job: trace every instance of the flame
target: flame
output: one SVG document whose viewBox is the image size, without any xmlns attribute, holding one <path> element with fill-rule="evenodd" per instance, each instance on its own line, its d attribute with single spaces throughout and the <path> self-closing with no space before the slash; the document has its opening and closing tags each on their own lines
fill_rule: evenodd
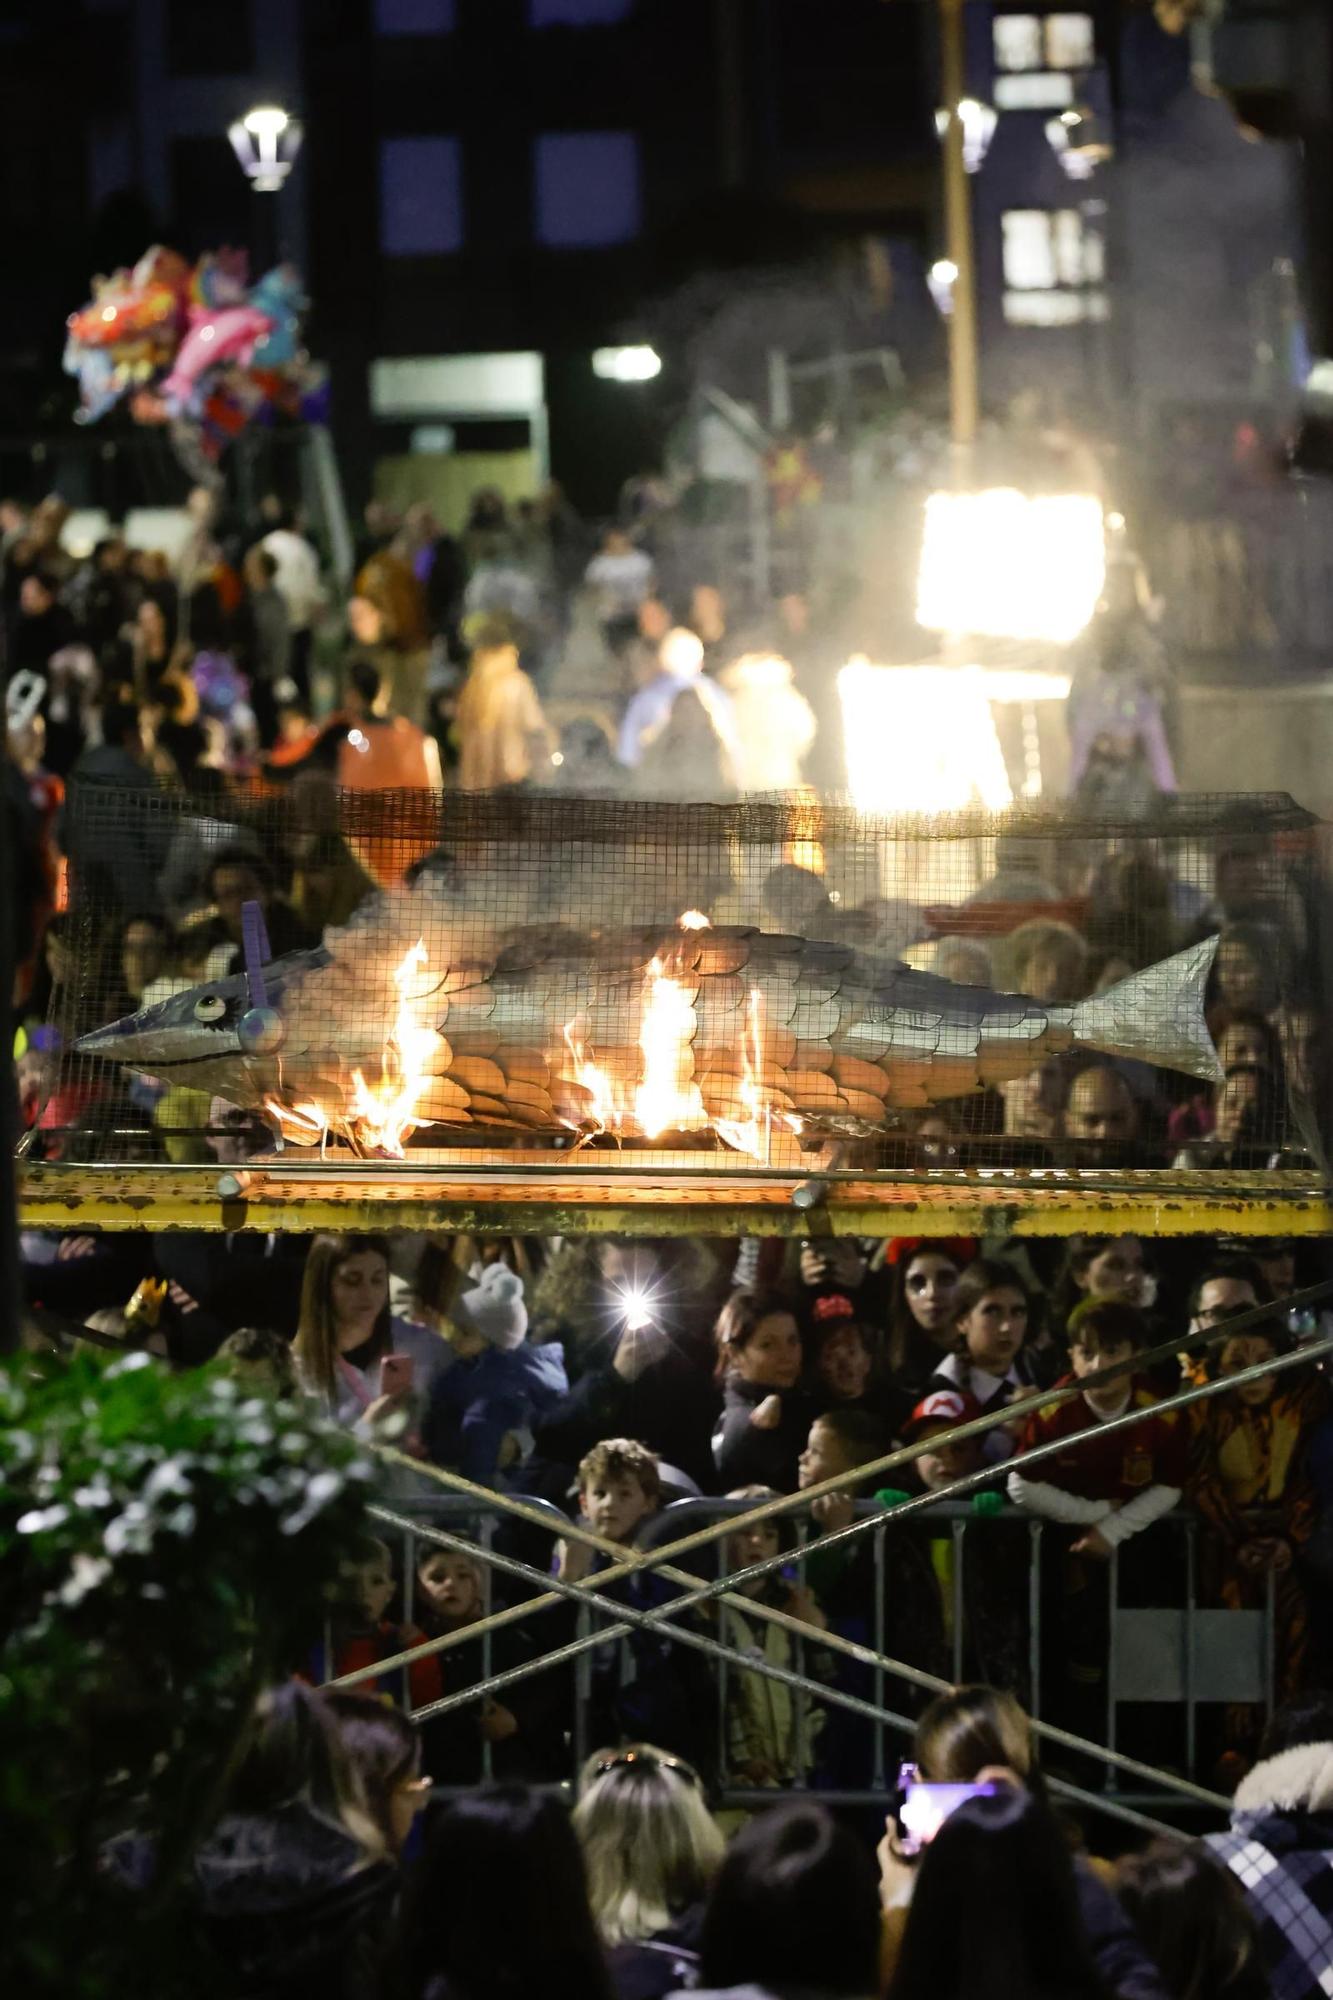
<svg viewBox="0 0 1333 2000">
<path fill-rule="evenodd" d="M 581 1020 L 577 1018 L 564 1026 L 563 1035 L 573 1063 L 573 1081 L 588 1093 L 590 1100 L 588 1119 L 591 1129 L 585 1136 L 590 1137 L 609 1131 L 619 1135 L 623 1122 L 625 1109 L 609 1073 L 592 1061 L 582 1035 Z"/>
<path fill-rule="evenodd" d="M 270 1094 L 263 1101 L 263 1110 L 277 1125 L 284 1141 L 301 1146 L 323 1145 L 328 1136 L 330 1122 L 322 1107 L 312 1101 L 287 1106 Z"/>
<path fill-rule="evenodd" d="M 712 924 L 710 918 L 702 912 L 697 910 L 690 910 L 681 914 L 678 920 L 678 928 L 685 932 L 712 929 Z"/>
<path fill-rule="evenodd" d="M 639 1042 L 643 1057 L 643 1078 L 635 1093 L 635 1119 L 642 1134 L 651 1139 L 668 1129 L 687 1130 L 706 1126 L 709 1122 L 698 1085 L 693 1079 L 693 1040 L 696 1024 L 692 994 L 680 981 L 667 975 L 660 958 L 653 958 L 646 976 Z"/>
<path fill-rule="evenodd" d="M 352 1072 L 352 1093 L 347 1122 L 349 1135 L 357 1147 L 403 1158 L 405 1141 L 420 1124 L 430 1122 L 417 1116 L 418 1101 L 431 1080 L 430 1062 L 441 1041 L 434 1027 L 424 1027 L 417 1021 L 409 991 L 415 972 L 429 960 L 424 940 L 418 938 L 393 975 L 399 998 L 394 1024 L 383 1044 L 380 1079 L 371 1087 L 359 1069 Z"/>
<path fill-rule="evenodd" d="M 758 988 L 751 988 L 748 1000 L 745 1031 L 742 1040 L 742 1072 L 738 1095 L 741 1105 L 749 1116 L 741 1120 L 714 1119 L 714 1129 L 726 1144 L 757 1159 L 767 1158 L 772 1120 L 772 1111 L 760 1087 L 762 1064 L 762 996 Z"/>
</svg>

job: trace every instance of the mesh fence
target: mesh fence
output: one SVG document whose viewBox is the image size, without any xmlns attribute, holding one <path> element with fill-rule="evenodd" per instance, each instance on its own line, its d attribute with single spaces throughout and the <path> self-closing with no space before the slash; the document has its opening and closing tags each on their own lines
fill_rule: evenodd
<svg viewBox="0 0 1333 2000">
<path fill-rule="evenodd" d="M 895 821 L 805 799 L 683 806 L 549 796 L 344 792 L 308 785 L 211 801 L 82 784 L 69 803 L 70 898 L 49 1019 L 53 1059 L 34 1155 L 80 1161 L 208 1160 L 283 1147 L 424 1163 L 449 1151 L 571 1152 L 602 1168 L 663 1160 L 712 1170 L 821 1164 L 912 1172 L 956 1166 L 1262 1168 L 1317 1160 L 1321 1069 L 1321 902 L 1314 822 L 1284 796 L 1179 798 L 1155 821 L 1077 819 L 1052 808 Z"/>
</svg>

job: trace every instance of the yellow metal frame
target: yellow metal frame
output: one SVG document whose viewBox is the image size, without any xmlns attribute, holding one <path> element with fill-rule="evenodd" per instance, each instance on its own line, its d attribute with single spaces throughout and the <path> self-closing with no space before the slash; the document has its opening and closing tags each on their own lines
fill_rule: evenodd
<svg viewBox="0 0 1333 2000">
<path fill-rule="evenodd" d="M 1333 1233 L 1333 1189 L 1308 1173 L 1160 1170 L 1086 1173 L 998 1169 L 910 1176 L 846 1176 L 599 1169 L 589 1160 L 536 1172 L 530 1164 L 482 1172 L 474 1165 L 430 1166 L 281 1164 L 231 1171 L 217 1168 L 19 1163 L 20 1214 L 25 1227 L 71 1230 L 338 1231 L 433 1230 L 503 1235 L 756 1236 L 1060 1236 L 1127 1231 L 1156 1237 L 1214 1233 L 1315 1237 Z"/>
</svg>

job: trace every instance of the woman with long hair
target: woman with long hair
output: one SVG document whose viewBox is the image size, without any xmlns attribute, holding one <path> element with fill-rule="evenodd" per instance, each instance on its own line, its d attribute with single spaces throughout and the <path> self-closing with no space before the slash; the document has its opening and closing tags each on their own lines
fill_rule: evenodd
<svg viewBox="0 0 1333 2000">
<path fill-rule="evenodd" d="M 389 1305 L 389 1243 L 381 1236 L 322 1234 L 313 1240 L 306 1262 L 294 1355 L 301 1388 L 322 1401 L 339 1421 L 351 1427 L 369 1426 L 400 1408 L 410 1413 L 422 1407 L 433 1380 L 451 1359 L 447 1343 L 431 1329 L 391 1316 Z M 409 1363 L 384 1372 L 382 1364 L 391 1357 Z"/>
<path fill-rule="evenodd" d="M 714 1883 L 701 1933 L 700 1986 L 715 1991 L 749 1985 L 770 1992 L 831 1996 L 833 2000 L 867 2000 L 881 1991 L 881 1910 L 874 1866 L 864 1846 L 817 1803 L 780 1806 L 747 1823 L 734 1838 Z"/>
<path fill-rule="evenodd" d="M 582 1853 L 565 1806 L 553 1796 L 515 1783 L 479 1789 L 457 1799 L 434 1823 L 401 1909 L 394 1959 L 399 2000 L 588 2000 L 614 2000 L 614 1992 L 590 1907 Z"/>
<path fill-rule="evenodd" d="M 969 1798 L 946 1819 L 922 1855 L 888 2000 L 1106 2000 L 1107 1994 L 1082 1922 L 1072 1856 L 1057 1822 L 1045 1802 L 1018 1786 L 998 1785 L 993 1795 Z"/>
<path fill-rule="evenodd" d="M 1137 1935 L 1159 1969 L 1170 2000 L 1269 2000 L 1270 1988 L 1253 1916 L 1237 1878 L 1201 1845 L 1159 1839 L 1141 1853 L 1123 1858 L 1116 1868 L 1116 1891 Z"/>
<path fill-rule="evenodd" d="M 330 1690 L 323 1695 L 324 1704 L 335 1725 L 342 1746 L 360 1784 L 365 1805 L 389 1856 L 401 1856 L 418 1816 L 429 1801 L 431 1778 L 421 1772 L 422 1746 L 419 1729 L 408 1717 L 379 1697 L 356 1690 Z"/>
<path fill-rule="evenodd" d="M 957 1686 L 933 1700 L 917 1719 L 912 1755 L 922 1781 L 935 1784 L 999 1783 L 1044 1805 L 1047 1797 L 1037 1738 L 1028 1715 L 1011 1693 L 995 1687 L 977 1684 Z M 1112 1993 L 1138 1995 L 1140 2000 L 1161 2000 L 1161 1986 L 1150 1960 L 1113 1895 L 1087 1862 L 1071 1849 L 1075 1892 L 1082 1929 L 1105 1988 Z M 880 1856 L 890 1940 L 919 1886 L 922 1867 L 899 1852 L 892 1824 Z M 1061 1826 L 1060 1839 L 1070 1847 Z"/>
<path fill-rule="evenodd" d="M 915 1406 L 932 1374 L 949 1351 L 953 1338 L 955 1292 L 961 1269 L 972 1260 L 973 1248 L 952 1242 L 926 1240 L 891 1247 L 901 1252 L 893 1262 L 884 1368 L 905 1414 Z"/>
<path fill-rule="evenodd" d="M 360 1781 L 324 1697 L 296 1680 L 266 1690 L 258 1701 L 251 1734 L 218 1820 L 191 1861 L 183 1898 L 202 1962 L 228 1992 L 282 1996 L 318 1994 L 329 2000 L 349 2000 L 372 1991 L 385 1942 L 396 1877 L 383 1836 L 366 1806 Z"/>
<path fill-rule="evenodd" d="M 693 1982 L 703 1901 L 725 1851 L 723 1836 L 707 1806 L 697 1773 L 684 1761 L 648 1744 L 595 1752 L 583 1768 L 573 1823 L 582 1844 L 593 1916 L 608 1952 L 618 2000 L 651 2000 Z"/>
</svg>

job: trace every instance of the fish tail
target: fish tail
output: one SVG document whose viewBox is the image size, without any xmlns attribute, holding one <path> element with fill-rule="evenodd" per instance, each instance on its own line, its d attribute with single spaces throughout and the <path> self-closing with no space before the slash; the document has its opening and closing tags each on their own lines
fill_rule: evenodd
<svg viewBox="0 0 1333 2000">
<path fill-rule="evenodd" d="M 1216 934 L 1134 974 L 1070 1009 L 1069 1022 L 1076 1044 L 1114 1056 L 1139 1060 L 1213 1081 L 1221 1081 L 1224 1074 L 1204 1016 L 1204 999 L 1219 940 Z"/>
</svg>

